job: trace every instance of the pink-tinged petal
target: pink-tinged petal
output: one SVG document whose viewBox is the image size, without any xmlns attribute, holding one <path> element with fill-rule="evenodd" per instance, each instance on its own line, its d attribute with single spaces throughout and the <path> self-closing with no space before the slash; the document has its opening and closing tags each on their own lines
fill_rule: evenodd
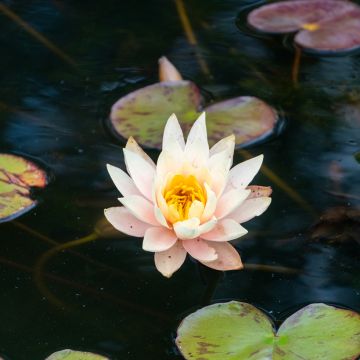
<svg viewBox="0 0 360 360">
<path fill-rule="evenodd" d="M 190 131 L 186 142 L 185 149 L 185 155 L 190 164 L 196 168 L 200 167 L 207 163 L 209 155 L 209 147 L 207 137 L 206 125 L 205 120 L 205 113 L 202 113 L 199 117 L 195 122 Z"/>
<path fill-rule="evenodd" d="M 156 252 L 154 257 L 156 269 L 164 276 L 170 278 L 174 272 L 178 270 L 184 262 L 186 258 L 186 252 L 182 245 L 181 241 L 177 241 L 174 246 L 169 249 L 165 251 L 160 252 Z"/>
<path fill-rule="evenodd" d="M 196 217 L 200 219 L 202 215 L 204 210 L 204 206 L 202 202 L 197 200 L 194 200 L 189 209 L 188 217 L 191 218 Z"/>
<path fill-rule="evenodd" d="M 126 149 L 135 153 L 142 157 L 144 160 L 148 162 L 150 166 L 154 168 L 156 167 L 154 162 L 153 161 L 144 151 L 137 143 L 133 137 L 129 137 L 129 138 L 126 145 Z"/>
<path fill-rule="evenodd" d="M 218 221 L 214 228 L 210 231 L 201 235 L 201 238 L 206 240 L 220 242 L 224 242 L 233 240 L 245 235 L 248 231 L 235 221 L 236 220 L 226 218 Z"/>
<path fill-rule="evenodd" d="M 134 182 L 136 186 L 139 190 L 147 199 L 152 200 L 152 190 L 155 174 L 155 170 L 144 158 L 137 154 L 127 149 L 123 149 L 124 153 L 127 170 Z"/>
<path fill-rule="evenodd" d="M 235 189 L 227 192 L 221 196 L 217 203 L 216 212 L 215 210 L 215 215 L 218 219 L 222 219 L 223 218 L 233 211 L 242 204 L 249 195 L 251 191 L 250 190 L 242 189 Z"/>
<path fill-rule="evenodd" d="M 209 246 L 207 242 L 199 238 L 195 239 L 182 241 L 183 246 L 188 253 L 194 258 L 200 261 L 212 261 L 217 259 L 217 254 L 215 250 L 212 246 Z"/>
<path fill-rule="evenodd" d="M 131 236 L 138 237 L 144 237 L 146 230 L 152 226 L 137 219 L 133 214 L 131 214 L 129 210 L 124 207 L 113 207 L 104 210 L 105 217 L 114 227 L 116 229 L 121 232 Z"/>
<path fill-rule="evenodd" d="M 264 186 L 252 185 L 247 187 L 247 189 L 251 190 L 251 192 L 248 198 L 248 199 L 262 197 L 269 197 L 272 193 L 272 189 L 270 186 L 268 187 Z"/>
<path fill-rule="evenodd" d="M 241 163 L 237 165 L 230 170 L 228 180 L 229 186 L 239 189 L 240 188 L 245 188 L 253 179 L 258 172 L 262 164 L 263 160 L 263 155 L 259 155 L 259 156 L 252 158 Z"/>
<path fill-rule="evenodd" d="M 154 214 L 157 221 L 163 226 L 167 228 L 169 228 L 169 226 L 165 217 L 160 208 L 156 206 L 154 206 Z"/>
<path fill-rule="evenodd" d="M 243 223 L 251 219 L 264 213 L 269 206 L 271 202 L 271 197 L 260 197 L 258 198 L 254 198 L 245 200 L 244 203 L 230 214 L 227 216 L 239 223 Z"/>
<path fill-rule="evenodd" d="M 183 151 L 185 147 L 185 143 L 183 133 L 177 118 L 175 114 L 172 114 L 169 118 L 165 126 L 163 137 L 162 149 L 167 149 L 167 148 L 172 146 L 173 143 L 177 143 Z"/>
<path fill-rule="evenodd" d="M 159 252 L 164 251 L 169 249 L 177 242 L 177 238 L 174 232 L 168 229 L 161 227 L 153 227 L 146 230 L 142 246 L 145 251 L 155 252 Z"/>
<path fill-rule="evenodd" d="M 149 224 L 156 226 L 160 225 L 156 219 L 154 213 L 154 205 L 147 200 L 141 196 L 136 195 L 132 195 L 127 197 L 119 198 L 119 201 L 136 217 L 140 220 Z"/>
<path fill-rule="evenodd" d="M 201 222 L 205 222 L 209 220 L 213 215 L 216 209 L 217 203 L 217 197 L 214 191 L 211 190 L 207 183 L 205 183 L 204 186 L 206 190 L 207 197 L 207 201 L 201 218 Z"/>
<path fill-rule="evenodd" d="M 204 265 L 213 269 L 221 271 L 236 270 L 242 269 L 244 267 L 239 254 L 233 246 L 227 242 L 223 243 L 212 242 L 211 245 L 215 250 L 219 257 L 215 260 L 210 262 L 202 262 Z"/>
<path fill-rule="evenodd" d="M 140 193 L 133 181 L 128 174 L 119 168 L 116 167 L 109 164 L 107 164 L 107 169 L 109 173 L 112 180 L 117 188 L 123 196 L 134 195 L 140 195 Z"/>
<path fill-rule="evenodd" d="M 173 227 L 176 234 L 179 239 L 184 240 L 193 239 L 199 236 L 200 230 L 199 231 L 200 220 L 197 218 L 192 218 L 183 221 L 179 221 L 173 224 Z"/>
</svg>

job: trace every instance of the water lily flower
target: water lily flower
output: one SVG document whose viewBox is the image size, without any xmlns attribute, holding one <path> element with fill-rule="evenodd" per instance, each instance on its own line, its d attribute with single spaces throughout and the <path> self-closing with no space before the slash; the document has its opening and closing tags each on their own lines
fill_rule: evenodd
<svg viewBox="0 0 360 360">
<path fill-rule="evenodd" d="M 234 134 L 223 139 L 209 149 L 204 112 L 196 121 L 189 132 L 186 143 L 179 123 L 174 113 L 167 122 L 164 131 L 162 149 L 156 164 L 152 160 L 140 147 L 133 138 L 129 138 L 126 146 L 123 150 L 127 172 L 111 165 L 106 166 L 115 185 L 122 195 L 119 200 L 123 206 L 105 209 L 105 217 L 119 231 L 132 236 L 143 238 L 142 246 L 144 250 L 154 253 L 155 266 L 164 276 L 169 277 L 184 264 L 187 253 L 206 266 L 219 270 L 231 270 L 243 268 L 239 254 L 229 242 L 246 234 L 247 230 L 241 224 L 263 213 L 270 204 L 271 187 L 248 186 L 260 168 L 263 160 L 263 155 L 244 161 L 232 168 L 235 139 Z"/>
</svg>

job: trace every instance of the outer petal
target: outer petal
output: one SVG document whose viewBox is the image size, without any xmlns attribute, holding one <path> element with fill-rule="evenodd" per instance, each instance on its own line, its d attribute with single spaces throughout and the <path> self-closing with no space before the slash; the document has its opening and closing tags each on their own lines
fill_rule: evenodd
<svg viewBox="0 0 360 360">
<path fill-rule="evenodd" d="M 132 214 L 140 220 L 147 223 L 152 225 L 159 226 L 160 224 L 156 219 L 154 213 L 154 206 L 144 198 L 142 196 L 134 195 L 124 197 L 118 199 Z"/>
<path fill-rule="evenodd" d="M 154 180 L 155 174 L 155 170 L 153 166 L 141 156 L 127 149 L 123 149 L 124 153 L 127 170 L 134 182 L 136 186 L 143 195 L 150 200 L 152 200 L 152 188 Z"/>
<path fill-rule="evenodd" d="M 263 161 L 263 154 L 253 158 L 245 161 L 237 165 L 229 171 L 229 176 L 228 183 L 230 187 L 237 188 L 245 188 L 252 180 L 258 172 L 260 168 Z"/>
<path fill-rule="evenodd" d="M 243 265 L 239 254 L 233 246 L 226 242 L 222 243 L 212 242 L 211 245 L 214 248 L 218 255 L 218 257 L 216 260 L 209 262 L 202 262 L 204 265 L 214 269 L 222 271 L 235 270 L 242 269 Z"/>
<path fill-rule="evenodd" d="M 158 223 L 167 228 L 169 228 L 169 226 L 165 217 L 160 208 L 156 206 L 154 206 L 154 213 L 155 217 L 158 222 Z"/>
<path fill-rule="evenodd" d="M 221 196 L 221 197 L 218 201 L 215 213 L 215 216 L 219 219 L 223 218 L 233 211 L 242 204 L 249 195 L 251 191 L 250 190 L 242 189 L 235 189 L 229 191 Z"/>
<path fill-rule="evenodd" d="M 196 120 L 189 133 L 185 147 L 185 155 L 188 161 L 196 168 L 200 167 L 205 164 L 208 160 L 209 154 L 209 147 L 207 137 L 206 125 L 205 120 L 205 113 L 202 113 L 197 120 Z"/>
<path fill-rule="evenodd" d="M 172 114 L 169 118 L 165 126 L 163 137 L 162 149 L 167 149 L 167 148 L 172 146 L 173 143 L 177 143 L 183 151 L 185 147 L 185 143 L 183 133 L 177 118 L 175 114 Z"/>
<path fill-rule="evenodd" d="M 233 240 L 245 235 L 248 231 L 235 221 L 232 219 L 225 218 L 227 219 L 220 220 L 211 231 L 201 234 L 201 238 L 212 241 L 223 242 Z"/>
<path fill-rule="evenodd" d="M 186 257 L 186 252 L 182 245 L 181 241 L 177 241 L 174 246 L 167 250 L 162 252 L 156 252 L 154 257 L 156 269 L 166 277 L 171 277 L 173 273 L 179 269 L 184 262 Z"/>
<path fill-rule="evenodd" d="M 107 169 L 109 173 L 112 180 L 117 188 L 123 196 L 134 195 L 139 195 L 140 193 L 133 181 L 124 171 L 119 168 L 116 167 L 109 164 L 107 164 Z"/>
<path fill-rule="evenodd" d="M 253 218 L 262 214 L 269 206 L 271 202 L 271 197 L 259 197 L 245 200 L 243 204 L 242 204 L 230 214 L 227 216 L 239 223 L 243 223 Z"/>
<path fill-rule="evenodd" d="M 158 252 L 167 250 L 173 246 L 177 242 L 177 238 L 174 232 L 168 229 L 161 227 L 153 227 L 146 230 L 142 246 L 145 251 Z"/>
<path fill-rule="evenodd" d="M 143 159 L 149 163 L 149 165 L 155 168 L 155 164 L 153 161 L 143 150 L 137 143 L 133 137 L 129 137 L 129 138 L 126 145 L 126 149 L 135 153 L 142 157 Z"/>
<path fill-rule="evenodd" d="M 144 237 L 146 230 L 152 226 L 148 224 L 141 221 L 131 214 L 129 210 L 124 207 L 113 207 L 104 210 L 105 217 L 115 228 L 121 232 L 131 236 L 138 237 Z"/>
<path fill-rule="evenodd" d="M 198 239 L 186 240 L 182 241 L 183 246 L 188 253 L 194 258 L 200 261 L 212 261 L 217 259 L 217 254 L 215 250 L 212 246 L 209 246 L 209 244 L 201 239 L 197 238 Z"/>
</svg>

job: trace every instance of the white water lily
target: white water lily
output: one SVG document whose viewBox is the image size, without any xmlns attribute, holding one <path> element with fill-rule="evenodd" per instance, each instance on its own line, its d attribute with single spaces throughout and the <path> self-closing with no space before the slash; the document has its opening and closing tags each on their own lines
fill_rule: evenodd
<svg viewBox="0 0 360 360">
<path fill-rule="evenodd" d="M 128 174 L 120 169 L 111 165 L 106 166 L 115 185 L 122 195 L 119 199 L 123 206 L 106 209 L 105 216 L 116 229 L 126 234 L 137 237 L 143 237 L 142 249 L 155 253 L 155 266 L 164 276 L 169 277 L 180 268 L 185 260 L 187 253 L 208 267 L 219 270 L 231 270 L 243 268 L 239 254 L 229 242 L 246 234 L 247 230 L 241 224 L 263 213 L 271 203 L 271 187 L 248 186 L 260 168 L 263 160 L 263 154 L 232 167 L 235 139 L 234 135 L 224 138 L 209 149 L 204 112 L 193 125 L 185 143 L 183 133 L 175 114 L 170 117 L 164 129 L 162 149 L 156 164 L 140 147 L 133 138 L 129 138 L 124 153 L 126 167 Z"/>
</svg>

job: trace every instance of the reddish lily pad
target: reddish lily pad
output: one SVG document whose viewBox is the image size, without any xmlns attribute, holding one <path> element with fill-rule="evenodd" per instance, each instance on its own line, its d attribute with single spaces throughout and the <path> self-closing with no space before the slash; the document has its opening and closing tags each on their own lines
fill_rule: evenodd
<svg viewBox="0 0 360 360">
<path fill-rule="evenodd" d="M 66 349 L 67 350 L 62 350 L 54 353 L 45 359 L 48 360 L 109 360 L 108 358 L 103 356 L 88 352 L 83 352 Z"/>
<path fill-rule="evenodd" d="M 227 303 L 215 304 L 205 307 L 186 317 L 178 328 L 177 345 L 185 359 L 218 360 L 237 360 L 241 359 L 256 360 L 293 360 L 297 359 L 318 360 L 342 360 L 357 359 L 360 354 L 360 315 L 352 311 L 341 309 L 323 304 L 311 304 L 301 309 L 287 319 L 276 332 L 270 319 L 258 309 L 247 303 L 232 301 Z"/>
<path fill-rule="evenodd" d="M 186 133 L 203 110 L 207 113 L 207 120 L 209 143 L 213 144 L 225 136 L 235 133 L 237 147 L 241 146 L 259 139 L 273 132 L 278 122 L 278 116 L 275 110 L 261 100 L 253 97 L 239 97 L 221 102 L 207 107 L 202 107 L 202 99 L 198 87 L 190 81 L 167 81 L 148 86 L 127 95 L 119 100 L 113 105 L 110 117 L 112 126 L 116 132 L 125 138 L 132 136 L 141 144 L 146 147 L 161 149 L 163 131 L 167 120 L 172 113 L 176 114 L 186 135 Z"/>
<path fill-rule="evenodd" d="M 345 51 L 351 51 L 360 47 L 360 7 L 355 4 L 346 1 L 336 0 L 295 0 L 293 1 L 286 1 L 265 5 L 249 13 L 248 18 L 248 23 L 254 28 L 263 32 L 274 33 L 286 33 L 299 31 L 295 37 L 295 43 L 304 48 L 314 51 L 337 53 Z"/>
<path fill-rule="evenodd" d="M 46 173 L 35 164 L 32 162 L 19 156 L 8 154 L 0 154 L 0 222 L 9 221 L 29 210 L 37 204 L 37 201 L 31 198 L 30 193 L 31 187 L 37 187 L 42 188 L 46 186 L 47 180 Z"/>
</svg>

